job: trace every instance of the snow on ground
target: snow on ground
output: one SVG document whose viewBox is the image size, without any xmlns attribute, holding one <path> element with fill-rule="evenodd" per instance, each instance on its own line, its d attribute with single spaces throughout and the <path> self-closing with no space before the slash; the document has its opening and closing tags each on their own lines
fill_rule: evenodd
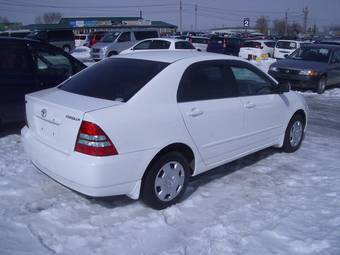
<svg viewBox="0 0 340 255">
<path fill-rule="evenodd" d="M 218 168 L 194 178 L 190 183 L 183 202 L 162 211 L 155 211 L 145 206 L 139 201 L 134 201 L 122 196 L 97 199 L 86 197 L 67 189 L 47 177 L 32 166 L 24 152 L 20 139 L 18 126 L 12 126 L 0 134 L 0 226 L 0 255 L 15 254 L 100 254 L 193 255 L 240 254 L 244 255 L 301 254 L 317 254 L 340 255 L 340 116 L 340 89 L 332 89 L 321 95 L 310 93 L 304 94 L 310 107 L 311 114 L 306 137 L 300 150 L 292 154 L 285 154 L 276 149 L 267 149 Z"/>
</svg>

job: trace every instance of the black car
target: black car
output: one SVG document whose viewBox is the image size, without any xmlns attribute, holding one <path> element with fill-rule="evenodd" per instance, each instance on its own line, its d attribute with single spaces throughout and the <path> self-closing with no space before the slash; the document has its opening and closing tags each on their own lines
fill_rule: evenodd
<svg viewBox="0 0 340 255">
<path fill-rule="evenodd" d="M 209 41 L 207 48 L 208 53 L 209 52 L 220 53 L 230 55 L 238 56 L 240 49 L 241 48 L 244 41 L 243 39 L 235 37 L 234 37 L 212 36 Z"/>
<path fill-rule="evenodd" d="M 4 37 L 0 37 L 0 124 L 3 123 L 17 121 L 23 121 L 25 118 L 25 94 L 44 89 L 56 86 L 72 75 L 87 67 L 85 65 L 60 49 L 54 46 L 41 42 L 29 39 L 14 38 Z"/>
<path fill-rule="evenodd" d="M 277 61 L 270 66 L 269 73 L 271 75 L 280 82 L 289 82 L 293 88 L 314 89 L 320 94 L 324 92 L 327 86 L 340 84 L 340 46 L 333 45 L 309 44 L 303 46 L 295 51 L 285 59 Z"/>
</svg>

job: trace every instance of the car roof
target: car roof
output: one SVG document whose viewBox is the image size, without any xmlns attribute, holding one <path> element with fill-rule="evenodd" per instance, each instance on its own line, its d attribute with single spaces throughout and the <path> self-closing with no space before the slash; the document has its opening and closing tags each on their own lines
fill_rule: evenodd
<svg viewBox="0 0 340 255">
<path fill-rule="evenodd" d="M 200 52 L 196 51 L 187 51 L 165 50 L 158 50 L 160 51 L 140 52 L 135 52 L 122 55 L 118 55 L 114 57 L 122 58 L 141 59 L 146 60 L 163 62 L 167 63 L 171 63 L 184 59 L 194 58 L 201 59 L 212 60 L 217 59 L 215 60 L 222 59 L 239 60 L 244 61 L 237 57 L 221 54 Z"/>
<path fill-rule="evenodd" d="M 252 39 L 254 40 L 250 39 L 245 41 L 246 42 L 276 42 L 273 40 L 271 40 L 267 39 L 269 40 L 265 39 Z"/>
<path fill-rule="evenodd" d="M 148 38 L 141 41 L 154 40 L 161 40 L 171 42 L 180 42 L 185 41 L 183 42 L 188 42 L 187 40 L 174 38 L 161 38 L 158 37 L 154 38 Z"/>
</svg>

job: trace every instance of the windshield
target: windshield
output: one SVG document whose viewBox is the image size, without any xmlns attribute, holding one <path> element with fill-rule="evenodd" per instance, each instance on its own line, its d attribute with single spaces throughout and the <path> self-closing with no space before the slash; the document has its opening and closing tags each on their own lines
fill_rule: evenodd
<svg viewBox="0 0 340 255">
<path fill-rule="evenodd" d="M 329 59 L 331 52 L 331 50 L 327 48 L 315 48 L 309 47 L 307 48 L 300 48 L 293 52 L 289 57 L 289 59 L 293 59 L 311 61 L 322 62 L 326 63 L 330 60 Z"/>
<path fill-rule="evenodd" d="M 112 32 L 114 33 L 109 32 L 111 33 L 106 33 L 100 41 L 103 42 L 114 42 L 118 36 L 119 36 L 120 32 Z"/>
<path fill-rule="evenodd" d="M 276 45 L 276 48 L 285 49 L 296 49 L 297 47 L 297 43 L 292 41 L 278 41 Z"/>
</svg>

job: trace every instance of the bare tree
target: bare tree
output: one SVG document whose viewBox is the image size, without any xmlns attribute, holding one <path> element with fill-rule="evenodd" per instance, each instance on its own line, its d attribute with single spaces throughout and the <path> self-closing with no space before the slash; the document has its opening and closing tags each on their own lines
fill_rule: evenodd
<svg viewBox="0 0 340 255">
<path fill-rule="evenodd" d="M 297 23 L 292 23 L 294 24 L 289 25 L 288 30 L 288 34 L 293 37 L 299 37 L 301 34 L 303 30 L 303 28 L 301 24 Z"/>
<path fill-rule="evenodd" d="M 273 30 L 274 34 L 279 35 L 284 35 L 285 33 L 285 21 L 283 20 L 278 20 L 278 19 L 273 21 Z"/>
<path fill-rule="evenodd" d="M 267 17 L 263 16 L 262 16 L 256 20 L 256 28 L 259 29 L 260 32 L 266 35 L 268 34 L 268 24 L 269 22 Z"/>
<path fill-rule="evenodd" d="M 63 15 L 59 12 L 49 12 L 45 13 L 41 16 L 37 16 L 35 19 L 35 23 L 38 24 L 55 24 L 59 23 L 59 22 Z"/>
</svg>

